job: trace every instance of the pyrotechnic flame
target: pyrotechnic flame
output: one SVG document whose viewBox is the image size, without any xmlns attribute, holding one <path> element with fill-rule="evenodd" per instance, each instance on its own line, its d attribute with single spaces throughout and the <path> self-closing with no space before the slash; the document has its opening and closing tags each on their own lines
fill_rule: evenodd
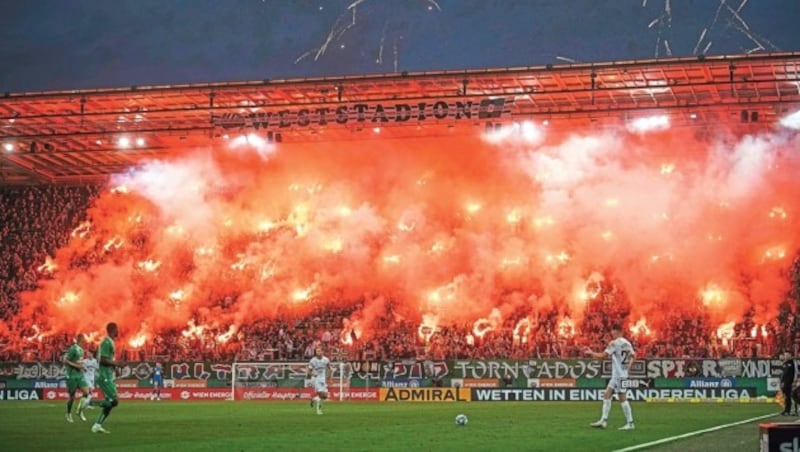
<svg viewBox="0 0 800 452">
<path fill-rule="evenodd" d="M 466 210 L 468 214 L 473 215 L 480 211 L 482 207 L 481 203 L 475 202 L 468 202 L 465 206 L 465 210 Z"/>
<path fill-rule="evenodd" d="M 492 323 L 489 319 L 485 318 L 480 318 L 474 322 L 472 331 L 475 337 L 482 339 L 487 332 L 494 330 Z"/>
<path fill-rule="evenodd" d="M 37 267 L 37 271 L 41 273 L 52 274 L 58 267 L 50 256 L 45 256 L 45 262 L 41 265 Z"/>
<path fill-rule="evenodd" d="M 771 209 L 769 213 L 769 217 L 772 218 L 776 219 L 783 220 L 787 218 L 787 213 L 785 209 L 779 206 L 776 206 Z"/>
<path fill-rule="evenodd" d="M 501 267 L 506 268 L 506 267 L 517 266 L 521 265 L 523 261 L 523 259 L 519 257 L 504 257 L 501 262 Z"/>
<path fill-rule="evenodd" d="M 288 218 L 288 223 L 294 226 L 297 236 L 300 237 L 305 236 L 309 231 L 310 225 L 308 224 L 309 216 L 309 208 L 304 204 L 298 204 L 292 211 Z"/>
<path fill-rule="evenodd" d="M 165 232 L 171 235 L 174 235 L 179 236 L 184 235 L 185 231 L 184 228 L 179 225 L 175 224 L 173 224 L 165 228 Z"/>
<path fill-rule="evenodd" d="M 41 332 L 41 331 L 38 325 L 34 324 L 30 327 L 34 330 L 34 334 L 33 335 L 26 338 L 28 342 L 37 341 L 41 341 L 42 339 L 45 335 L 45 333 Z"/>
<path fill-rule="evenodd" d="M 547 254 L 545 257 L 545 261 L 549 264 L 555 264 L 557 265 L 566 263 L 570 260 L 570 256 L 567 252 L 562 250 L 556 254 Z"/>
<path fill-rule="evenodd" d="M 88 235 L 91 229 L 92 225 L 91 221 L 84 221 L 77 226 L 71 233 L 71 237 L 76 238 L 74 237 L 84 238 Z"/>
<path fill-rule="evenodd" d="M 275 225 L 272 221 L 268 220 L 263 220 L 258 223 L 257 228 L 258 231 L 264 233 L 268 232 L 273 229 Z"/>
<path fill-rule="evenodd" d="M 574 322 L 570 317 L 566 316 L 560 320 L 558 324 L 558 333 L 560 337 L 568 339 L 573 337 L 575 333 L 575 329 Z"/>
<path fill-rule="evenodd" d="M 67 291 L 62 295 L 58 301 L 58 304 L 63 305 L 71 305 L 77 302 L 79 298 L 78 294 L 72 291 Z"/>
<path fill-rule="evenodd" d="M 536 228 L 541 228 L 541 227 L 553 225 L 555 222 L 552 216 L 548 215 L 546 216 L 538 217 L 534 218 L 534 219 L 533 223 Z"/>
<path fill-rule="evenodd" d="M 530 333 L 531 329 L 531 322 L 529 318 L 523 318 L 518 322 L 514 328 L 513 333 L 513 342 L 519 344 L 524 344 L 528 342 L 528 337 Z"/>
<path fill-rule="evenodd" d="M 194 319 L 190 319 L 187 323 L 187 328 L 181 332 L 182 336 L 188 338 L 193 336 L 197 338 L 202 338 L 203 333 L 206 327 L 202 325 L 197 325 Z"/>
<path fill-rule="evenodd" d="M 123 239 L 117 236 L 116 236 L 106 242 L 104 246 L 104 250 L 107 252 L 121 248 L 124 243 Z"/>
<path fill-rule="evenodd" d="M 362 328 L 361 321 L 358 319 L 351 320 L 346 318 L 342 320 L 343 326 L 340 335 L 340 343 L 344 345 L 349 346 L 353 345 L 355 341 L 362 336 Z"/>
<path fill-rule="evenodd" d="M 259 280 L 262 282 L 274 276 L 275 269 L 274 269 L 273 265 L 264 265 L 261 269 L 259 275 Z"/>
<path fill-rule="evenodd" d="M 199 256 L 209 256 L 213 255 L 215 251 L 213 247 L 208 246 L 206 247 L 202 246 L 195 249 L 195 253 Z"/>
<path fill-rule="evenodd" d="M 398 222 L 397 227 L 397 229 L 404 232 L 408 232 L 413 231 L 416 225 L 416 222 L 412 222 L 408 224 L 402 222 Z"/>
<path fill-rule="evenodd" d="M 736 322 L 734 321 L 730 321 L 719 326 L 716 333 L 718 338 L 722 339 L 726 341 L 733 338 L 735 333 L 734 327 Z"/>
<path fill-rule="evenodd" d="M 139 332 L 138 334 L 131 338 L 128 342 L 129 345 L 134 348 L 138 348 L 144 345 L 147 339 L 147 335 L 143 332 Z"/>
<path fill-rule="evenodd" d="M 335 238 L 324 242 L 322 246 L 325 250 L 330 252 L 334 254 L 337 254 L 341 252 L 343 248 L 343 243 L 341 238 Z"/>
<path fill-rule="evenodd" d="M 763 257 L 762 262 L 770 260 L 780 260 L 786 257 L 786 252 L 784 247 L 779 245 L 780 246 L 775 246 L 770 248 L 765 251 Z"/>
<path fill-rule="evenodd" d="M 240 271 L 244 270 L 247 266 L 248 264 L 248 260 L 247 256 L 243 253 L 237 253 L 237 258 L 238 260 L 230 266 L 231 269 L 236 271 Z"/>
<path fill-rule="evenodd" d="M 425 343 L 429 343 L 431 336 L 437 332 L 438 322 L 438 317 L 433 314 L 424 314 L 422 317 L 422 321 L 418 328 L 418 335 L 420 339 Z"/>
<path fill-rule="evenodd" d="M 520 222 L 522 217 L 522 215 L 520 209 L 515 208 L 510 211 L 506 216 L 506 221 L 511 224 L 516 224 Z"/>
<path fill-rule="evenodd" d="M 440 254 L 445 250 L 446 246 L 442 241 L 435 241 L 432 245 L 429 251 L 433 254 Z"/>
<path fill-rule="evenodd" d="M 147 272 L 154 272 L 160 267 L 161 263 L 158 261 L 150 259 L 146 259 L 148 260 L 141 261 L 137 263 L 137 267 L 141 270 Z"/>
<path fill-rule="evenodd" d="M 110 192 L 113 194 L 125 194 L 129 193 L 129 189 L 124 185 L 120 185 L 111 189 Z"/>
<path fill-rule="evenodd" d="M 652 332 L 651 331 L 647 324 L 646 319 L 642 316 L 635 324 L 630 327 L 630 331 L 635 335 L 639 335 L 650 336 Z"/>
<path fill-rule="evenodd" d="M 183 300 L 185 295 L 184 291 L 183 289 L 179 289 L 174 291 L 169 294 L 169 299 L 176 303 L 177 303 Z"/>
<path fill-rule="evenodd" d="M 601 233 L 601 238 L 606 241 L 611 241 L 609 240 L 613 239 L 614 235 L 612 231 L 605 231 Z"/>
<path fill-rule="evenodd" d="M 663 175 L 668 175 L 673 173 L 676 167 L 677 166 L 673 163 L 662 163 L 660 169 L 660 173 Z"/>
<path fill-rule="evenodd" d="M 719 287 L 715 283 L 710 283 L 703 289 L 702 289 L 700 294 L 703 304 L 708 307 L 717 306 L 722 305 L 725 301 L 725 292 Z"/>
<path fill-rule="evenodd" d="M 233 336 L 236 332 L 237 330 L 235 325 L 230 325 L 230 326 L 227 332 L 220 334 L 216 336 L 216 341 L 219 343 L 227 343 Z"/>
<path fill-rule="evenodd" d="M 391 264 L 396 264 L 400 262 L 400 260 L 401 260 L 399 255 L 388 255 L 383 258 L 383 262 Z"/>
<path fill-rule="evenodd" d="M 296 289 L 292 292 L 291 297 L 294 302 L 300 302 L 310 300 L 311 296 L 314 289 L 313 285 L 306 288 L 300 288 Z"/>
</svg>

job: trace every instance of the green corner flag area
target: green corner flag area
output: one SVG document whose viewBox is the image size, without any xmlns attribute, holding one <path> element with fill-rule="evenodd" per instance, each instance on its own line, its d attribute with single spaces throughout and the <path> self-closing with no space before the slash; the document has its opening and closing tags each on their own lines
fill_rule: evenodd
<svg viewBox="0 0 800 452">
<path fill-rule="evenodd" d="M 125 408 L 114 412 L 108 427 L 114 434 L 100 435 L 90 433 L 91 422 L 65 423 L 62 414 L 62 403 L 7 401 L 0 404 L 0 434 L 6 451 L 79 450 L 149 451 L 162 450 L 229 451 L 282 450 L 349 451 L 456 450 L 465 451 L 490 450 L 594 451 L 640 450 L 636 447 L 663 440 L 667 442 L 650 446 L 646 450 L 704 451 L 708 450 L 743 451 L 759 450 L 759 423 L 778 421 L 794 421 L 799 418 L 778 416 L 779 408 L 775 403 L 637 403 L 633 405 L 636 417 L 636 430 L 618 431 L 625 421 L 618 406 L 613 406 L 607 429 L 595 429 L 588 425 L 599 416 L 599 404 L 586 402 L 425 403 L 328 402 L 324 415 L 318 417 L 305 401 L 263 403 L 254 401 L 186 402 L 133 401 L 124 403 Z M 745 421 L 751 421 L 671 441 L 670 438 Z M 467 425 L 456 425 L 455 417 L 464 413 L 468 418 Z"/>
</svg>

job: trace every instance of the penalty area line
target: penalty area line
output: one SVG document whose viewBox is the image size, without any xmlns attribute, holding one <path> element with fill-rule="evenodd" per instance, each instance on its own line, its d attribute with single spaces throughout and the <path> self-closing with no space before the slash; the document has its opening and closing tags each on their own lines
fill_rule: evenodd
<svg viewBox="0 0 800 452">
<path fill-rule="evenodd" d="M 716 426 L 679 435 L 673 436 L 650 442 L 632 446 L 616 450 L 613 452 L 627 452 L 639 450 L 666 443 L 703 434 L 720 430 L 765 419 L 776 416 L 778 414 L 768 414 L 740 421 Z"/>
</svg>

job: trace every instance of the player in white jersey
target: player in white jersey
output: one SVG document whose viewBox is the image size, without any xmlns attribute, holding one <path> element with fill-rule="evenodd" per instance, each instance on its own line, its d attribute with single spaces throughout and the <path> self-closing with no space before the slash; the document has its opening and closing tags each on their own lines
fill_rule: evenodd
<svg viewBox="0 0 800 452">
<path fill-rule="evenodd" d="M 95 385 L 95 372 L 99 369 L 99 364 L 96 359 L 93 355 L 89 355 L 87 358 L 82 361 L 85 371 L 84 375 L 88 385 L 89 389 L 94 389 Z"/>
<path fill-rule="evenodd" d="M 84 369 L 84 378 L 87 384 L 89 394 L 83 399 L 79 405 L 79 414 L 81 419 L 85 420 L 84 414 L 84 410 L 93 408 L 90 404 L 91 396 L 91 392 L 95 387 L 95 373 L 99 367 L 99 364 L 93 354 L 89 354 L 86 358 L 80 361 Z"/>
<path fill-rule="evenodd" d="M 633 361 L 634 351 L 630 342 L 622 336 L 622 327 L 618 324 L 614 324 L 611 328 L 613 339 L 603 352 L 595 352 L 590 349 L 586 350 L 587 355 L 599 359 L 610 357 L 612 362 L 612 375 L 605 392 L 603 401 L 601 419 L 591 424 L 592 427 L 603 428 L 607 427 L 607 421 L 611 406 L 613 394 L 617 393 L 627 423 L 619 430 L 631 430 L 635 428 L 630 404 L 627 400 L 626 391 L 623 387 L 623 381 L 628 378 L 628 372 Z"/>
<path fill-rule="evenodd" d="M 326 381 L 327 372 L 330 362 L 328 358 L 323 355 L 322 347 L 315 350 L 315 355 L 309 362 L 307 377 L 310 378 L 314 388 L 315 394 L 311 402 L 311 406 L 316 409 L 316 414 L 322 415 L 322 401 L 328 398 L 328 393 Z"/>
</svg>

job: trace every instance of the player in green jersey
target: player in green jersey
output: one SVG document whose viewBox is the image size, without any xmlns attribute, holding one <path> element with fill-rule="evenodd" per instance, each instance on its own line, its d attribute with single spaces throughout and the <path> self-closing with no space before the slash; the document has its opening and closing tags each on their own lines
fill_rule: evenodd
<svg viewBox="0 0 800 452">
<path fill-rule="evenodd" d="M 69 397 L 66 410 L 66 420 L 73 423 L 72 410 L 76 392 L 79 388 L 82 393 L 83 397 L 79 403 L 79 415 L 82 421 L 86 421 L 83 410 L 90 398 L 90 390 L 84 376 L 84 367 L 81 362 L 84 355 L 85 338 L 84 334 L 76 334 L 75 341 L 69 348 L 64 359 L 66 366 L 67 385 Z"/>
<path fill-rule="evenodd" d="M 108 430 L 104 429 L 102 424 L 108 417 L 112 409 L 118 405 L 118 400 L 117 389 L 114 380 L 115 369 L 119 364 L 115 359 L 115 351 L 114 340 L 119 334 L 117 324 L 112 322 L 106 326 L 107 336 L 101 343 L 98 350 L 98 354 L 99 368 L 96 377 L 96 385 L 103 393 L 106 398 L 102 401 L 93 401 L 91 404 L 102 407 L 102 411 L 98 419 L 91 429 L 92 432 L 110 433 Z"/>
</svg>

